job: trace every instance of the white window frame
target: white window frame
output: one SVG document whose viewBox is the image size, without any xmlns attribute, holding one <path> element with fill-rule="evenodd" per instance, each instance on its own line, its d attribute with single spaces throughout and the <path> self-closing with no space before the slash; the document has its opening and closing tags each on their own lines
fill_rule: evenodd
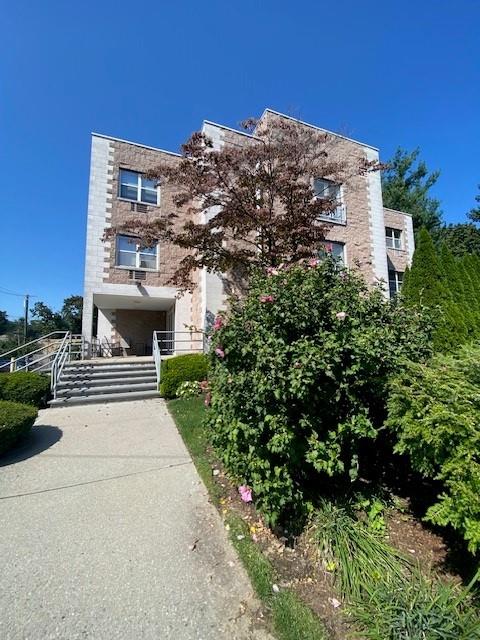
<svg viewBox="0 0 480 640">
<path fill-rule="evenodd" d="M 323 177 L 315 176 L 312 179 L 312 188 L 314 192 L 314 198 L 319 200 L 329 198 L 328 194 L 323 195 L 315 193 L 315 181 L 322 181 L 328 185 L 326 186 L 333 186 L 337 188 L 337 198 L 338 204 L 336 210 L 331 215 L 325 214 L 318 217 L 322 220 L 325 220 L 337 224 L 346 224 L 346 210 L 344 202 L 344 194 L 343 185 Z"/>
<path fill-rule="evenodd" d="M 396 271 L 398 270 L 389 269 L 388 273 L 388 277 L 389 291 L 390 298 L 392 298 L 399 293 L 402 287 L 403 283 L 404 276 L 404 272 Z M 395 289 L 392 296 L 392 283 L 394 283 Z"/>
<path fill-rule="evenodd" d="M 385 227 L 385 231 L 386 245 L 388 249 L 399 250 L 403 250 L 403 234 L 401 229 L 390 227 Z M 396 235 L 398 232 L 398 238 Z"/>
<path fill-rule="evenodd" d="M 148 206 L 160 206 L 160 188 L 158 185 L 156 188 L 156 203 L 154 203 L 142 200 L 142 187 L 142 182 L 144 178 L 144 174 L 140 172 L 122 167 L 119 169 L 118 190 L 118 195 L 119 199 L 144 204 Z M 132 187 L 135 186 L 129 183 L 122 182 L 122 172 L 128 172 L 137 175 L 137 183 L 136 187 L 137 191 L 137 195 L 136 199 L 126 197 L 122 195 L 122 186 L 128 186 Z M 153 191 L 153 189 L 148 188 L 148 190 Z"/>
<path fill-rule="evenodd" d="M 118 234 L 116 237 L 116 245 L 115 266 L 118 268 L 123 269 L 147 271 L 153 272 L 158 270 L 158 261 L 159 257 L 158 244 L 154 246 L 155 250 L 155 254 L 147 254 L 155 257 L 155 268 L 140 266 L 141 262 L 141 254 L 143 253 L 137 240 L 134 236 L 130 236 L 123 234 Z M 130 253 L 135 254 L 135 265 L 124 265 L 119 262 L 120 253 Z M 132 250 L 124 249 L 119 249 L 119 242 L 120 238 L 130 238 L 135 242 L 131 242 Z"/>
</svg>

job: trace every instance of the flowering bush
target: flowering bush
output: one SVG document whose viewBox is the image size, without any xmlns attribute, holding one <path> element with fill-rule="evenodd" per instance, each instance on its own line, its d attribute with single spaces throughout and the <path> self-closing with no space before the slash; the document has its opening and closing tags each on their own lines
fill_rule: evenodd
<svg viewBox="0 0 480 640">
<path fill-rule="evenodd" d="M 359 277 L 339 268 L 332 258 L 301 267 L 280 268 L 253 276 L 247 298 L 233 304 L 227 317 L 213 334 L 210 355 L 211 410 L 208 418 L 214 445 L 226 467 L 239 484 L 251 488 L 254 499 L 271 524 L 296 513 L 299 507 L 331 477 L 353 480 L 368 461 L 362 458 L 362 444 L 375 438 L 382 423 L 387 379 L 398 366 L 402 357 L 420 358 L 426 354 L 426 323 L 418 313 L 385 300 L 380 290 L 369 291 Z"/>
</svg>

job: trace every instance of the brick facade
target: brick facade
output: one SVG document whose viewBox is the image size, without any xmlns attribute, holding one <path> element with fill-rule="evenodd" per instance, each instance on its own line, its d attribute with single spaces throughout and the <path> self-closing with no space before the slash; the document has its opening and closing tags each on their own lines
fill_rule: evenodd
<svg viewBox="0 0 480 640">
<path fill-rule="evenodd" d="M 139 285 L 131 281 L 128 268 L 117 265 L 117 244 L 115 240 L 104 242 L 101 237 L 105 228 L 120 225 L 133 218 L 155 219 L 176 212 L 179 216 L 177 224 L 184 223 L 186 213 L 177 210 L 173 200 L 174 193 L 169 185 L 160 186 L 160 204 L 138 206 L 119 196 L 119 177 L 121 168 L 145 174 L 162 162 L 173 163 L 180 161 L 177 154 L 113 138 L 93 134 L 85 276 L 85 305 L 83 336 L 91 341 L 93 306 L 99 307 L 99 332 L 108 340 L 116 340 L 124 345 L 132 341 L 149 343 L 152 330 L 170 329 L 182 332 L 188 327 L 204 328 L 225 304 L 226 294 L 222 276 L 201 270 L 195 275 L 196 287 L 192 293 L 178 297 L 178 292 L 171 284 L 171 278 L 181 259 L 186 255 L 184 250 L 167 243 L 159 244 L 157 269 L 145 271 L 145 278 Z M 346 219 L 340 223 L 327 224 L 326 240 L 343 243 L 347 267 L 359 270 L 369 285 L 387 281 L 389 268 L 402 273 L 411 261 L 414 245 L 411 218 L 403 213 L 383 208 L 379 173 L 360 175 L 353 171 L 342 185 L 342 203 L 346 211 Z M 363 160 L 378 160 L 378 152 L 375 148 L 326 131 L 331 157 L 347 162 L 352 166 Z M 205 120 L 202 131 L 212 139 L 215 150 L 227 145 L 248 145 L 253 140 L 251 136 Z M 401 229 L 403 242 L 401 250 L 386 249 L 385 227 Z M 288 117 L 268 110 L 262 116 L 263 120 Z M 202 220 L 208 220 L 216 212 L 204 211 Z M 307 123 L 298 123 L 306 127 L 313 127 Z"/>
</svg>

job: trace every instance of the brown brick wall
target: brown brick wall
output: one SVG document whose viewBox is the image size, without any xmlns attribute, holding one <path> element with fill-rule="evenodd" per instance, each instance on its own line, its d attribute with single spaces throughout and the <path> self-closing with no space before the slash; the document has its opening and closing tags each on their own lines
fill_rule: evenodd
<svg viewBox="0 0 480 640">
<path fill-rule="evenodd" d="M 112 200 L 111 223 L 114 227 L 131 219 L 142 218 L 149 220 L 168 215 L 177 210 L 173 202 L 173 190 L 167 185 L 161 186 L 160 206 L 147 205 L 147 213 L 132 212 L 130 202 L 119 199 L 119 172 L 121 168 L 128 169 L 139 172 L 145 172 L 155 168 L 161 162 L 177 162 L 179 158 L 165 152 L 150 149 L 118 141 L 113 141 L 114 151 L 112 189 Z M 158 271 L 154 272 L 146 271 L 145 286 L 171 286 L 170 280 L 180 260 L 185 255 L 185 251 L 168 243 L 161 243 L 158 248 Z M 128 269 L 116 267 L 116 243 L 112 239 L 110 253 L 110 267 L 104 271 L 104 282 L 120 284 L 130 284 L 128 276 Z"/>
</svg>

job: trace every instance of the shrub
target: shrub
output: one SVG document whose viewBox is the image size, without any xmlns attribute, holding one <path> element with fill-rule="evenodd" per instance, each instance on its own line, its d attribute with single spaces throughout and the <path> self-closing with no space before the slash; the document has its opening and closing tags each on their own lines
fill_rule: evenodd
<svg viewBox="0 0 480 640">
<path fill-rule="evenodd" d="M 201 388 L 199 382 L 195 381 L 186 381 L 179 384 L 177 388 L 176 395 L 178 398 L 182 398 L 187 399 L 195 398 L 201 395 Z"/>
<path fill-rule="evenodd" d="M 46 375 L 33 372 L 24 372 L 20 371 L 1 375 L 4 380 L 0 387 L 1 398 L 10 401 L 33 405 L 39 408 L 45 406 L 50 390 L 50 380 Z"/>
<path fill-rule="evenodd" d="M 203 354 L 187 354 L 165 359 L 162 363 L 160 389 L 161 395 L 167 398 L 175 398 L 178 387 L 182 382 L 189 381 L 199 381 L 203 380 L 207 377 L 208 363 L 206 356 Z"/>
<path fill-rule="evenodd" d="M 426 519 L 438 525 L 450 525 L 460 533 L 468 543 L 469 551 L 476 552 L 480 547 L 480 433 L 479 413 L 480 409 L 480 346 L 471 346 L 460 349 L 456 355 L 438 355 L 427 364 L 406 363 L 392 382 L 387 424 L 397 437 L 396 452 L 408 455 L 413 468 L 427 478 L 442 482 L 443 489 L 436 502 L 427 509 Z"/>
<path fill-rule="evenodd" d="M 379 289 L 369 290 L 359 276 L 338 268 L 333 259 L 327 259 L 310 268 L 296 267 L 253 276 L 247 299 L 233 304 L 226 322 L 217 318 L 210 356 L 211 410 L 209 420 L 214 445 L 225 466 L 237 481 L 252 487 L 257 505 L 271 524 L 306 506 L 306 500 L 331 478 L 354 480 L 369 461 L 362 458 L 362 444 L 375 439 L 385 416 L 384 400 L 388 376 L 397 368 L 399 360 L 406 355 L 420 357 L 427 353 L 425 322 L 420 314 L 385 299 Z"/>
<path fill-rule="evenodd" d="M 30 430 L 34 423 L 38 413 L 37 409 L 28 405 L 7 401 L 0 400 L 0 454 L 4 452 L 12 446 L 19 438 Z"/>
</svg>

